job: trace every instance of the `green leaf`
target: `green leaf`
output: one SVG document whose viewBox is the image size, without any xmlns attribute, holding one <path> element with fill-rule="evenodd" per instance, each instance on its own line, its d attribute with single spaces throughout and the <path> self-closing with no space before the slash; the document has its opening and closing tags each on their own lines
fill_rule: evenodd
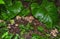
<svg viewBox="0 0 60 39">
<path fill-rule="evenodd" d="M 33 34 L 32 37 L 32 39 L 40 39 L 40 36 L 36 34 Z"/>
<path fill-rule="evenodd" d="M 6 6 L 8 10 L 9 11 L 13 13 L 15 13 L 15 14 L 20 12 L 22 8 L 23 7 L 21 2 L 20 1 L 16 1 L 12 6 L 8 7 Z"/>
<path fill-rule="evenodd" d="M 8 18 L 7 14 L 5 12 L 1 12 L 0 19 L 7 20 Z"/>
<path fill-rule="evenodd" d="M 31 23 L 28 23 L 25 28 L 27 30 L 25 31 L 33 30 L 33 27 L 29 24 Z"/>
<path fill-rule="evenodd" d="M 4 38 L 7 39 L 11 39 L 12 38 L 14 34 L 10 33 Z"/>
<path fill-rule="evenodd" d="M 12 0 L 4 0 L 5 4 L 8 6 L 12 6 Z"/>
<path fill-rule="evenodd" d="M 0 4 L 5 4 L 3 0 L 0 0 Z"/>
<path fill-rule="evenodd" d="M 11 39 L 12 38 L 14 34 L 6 32 L 6 33 L 3 34 L 2 38 L 5 39 Z"/>
<path fill-rule="evenodd" d="M 37 28 L 38 31 L 43 32 L 44 30 L 44 28 L 40 26 Z"/>
<path fill-rule="evenodd" d="M 36 8 L 36 7 L 39 8 L 39 7 L 37 3 L 33 3 L 32 2 L 31 7 L 32 10 Z"/>
<path fill-rule="evenodd" d="M 48 2 L 48 0 L 42 0 L 42 2 L 41 6 L 44 7 L 45 7 L 45 6 Z"/>
<path fill-rule="evenodd" d="M 27 16 L 30 12 L 30 11 L 27 7 L 26 9 L 24 8 L 19 15 L 22 16 Z"/>
<path fill-rule="evenodd" d="M 16 1 L 12 6 L 6 6 L 7 10 L 3 12 L 1 12 L 0 18 L 4 20 L 10 20 L 10 19 L 15 17 L 15 16 L 21 12 L 22 8 L 23 7 L 21 2 L 20 1 Z"/>
<path fill-rule="evenodd" d="M 14 39 L 18 39 L 19 37 L 19 35 L 17 33 Z"/>
<path fill-rule="evenodd" d="M 58 16 L 57 9 L 54 4 L 54 3 L 49 2 L 48 4 L 45 4 L 45 6 L 39 6 L 38 4 L 38 7 L 33 6 L 34 9 L 32 9 L 32 4 L 31 7 L 32 11 L 32 15 L 36 18 L 41 22 L 43 22 L 46 26 L 48 28 L 52 28 L 53 25 L 56 24 L 57 20 L 58 22 Z"/>
<path fill-rule="evenodd" d="M 0 25 L 0 27 L 3 27 L 7 26 L 6 22 L 1 22 Z"/>
<path fill-rule="evenodd" d="M 45 39 L 45 36 L 44 38 L 41 36 L 37 34 L 32 34 L 32 38 L 30 39 Z"/>
<path fill-rule="evenodd" d="M 0 38 L 2 38 L 2 35 L 5 35 L 3 34 L 9 30 L 5 27 L 1 27 L 3 28 L 0 28 Z"/>
<path fill-rule="evenodd" d="M 8 32 L 6 32 L 2 35 L 2 39 L 3 38 L 8 35 Z"/>
<path fill-rule="evenodd" d="M 19 27 L 21 30 L 26 28 L 25 27 L 22 23 L 20 26 L 19 24 Z"/>
</svg>

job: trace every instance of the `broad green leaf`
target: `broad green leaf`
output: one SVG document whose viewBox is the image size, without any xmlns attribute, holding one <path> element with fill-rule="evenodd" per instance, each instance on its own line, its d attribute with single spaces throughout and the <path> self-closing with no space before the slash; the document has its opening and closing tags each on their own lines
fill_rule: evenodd
<svg viewBox="0 0 60 39">
<path fill-rule="evenodd" d="M 13 3 L 13 5 L 9 7 L 6 6 L 8 10 L 9 11 L 16 14 L 20 12 L 22 8 L 23 7 L 21 2 L 19 1 L 15 1 L 17 2 Z"/>
<path fill-rule="evenodd" d="M 58 15 L 57 10 L 54 4 L 50 2 L 47 4 L 44 5 L 46 6 L 41 6 L 37 5 L 39 6 L 37 7 L 31 5 L 32 13 L 32 15 L 36 18 L 41 22 L 43 22 L 46 26 L 48 28 L 52 28 L 53 25 L 56 24 L 56 23 L 58 19 Z M 32 9 L 33 6 L 34 9 Z"/>
<path fill-rule="evenodd" d="M 5 12 L 1 12 L 0 18 L 4 20 L 11 20 L 9 19 L 13 18 L 18 14 L 19 14 L 20 11 L 21 13 L 22 7 L 23 7 L 21 2 L 20 1 L 16 1 L 12 6 L 6 6 L 7 10 Z"/>
<path fill-rule="evenodd" d="M 0 4 L 5 4 L 3 0 L 0 0 Z"/>
<path fill-rule="evenodd" d="M 37 3 L 33 3 L 32 2 L 31 7 L 32 10 L 36 8 L 36 7 L 39 8 L 39 7 Z"/>
</svg>

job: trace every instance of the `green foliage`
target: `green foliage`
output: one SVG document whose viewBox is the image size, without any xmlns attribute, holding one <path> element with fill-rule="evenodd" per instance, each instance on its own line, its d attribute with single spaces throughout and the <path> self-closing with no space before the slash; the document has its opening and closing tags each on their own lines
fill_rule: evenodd
<svg viewBox="0 0 60 39">
<path fill-rule="evenodd" d="M 7 31 L 8 31 L 7 26 L 8 25 L 4 22 L 1 22 L 0 25 L 0 39 L 2 35 Z"/>
<path fill-rule="evenodd" d="M 5 22 L 1 22 L 0 25 L 0 27 L 6 27 L 7 26 Z"/>
<path fill-rule="evenodd" d="M 33 16 L 39 20 L 39 21 L 44 23 L 47 27 L 48 28 L 52 28 L 53 25 L 56 24 L 57 20 L 58 22 L 58 16 L 57 9 L 54 4 L 55 3 L 49 2 L 45 1 L 47 2 L 43 2 L 41 3 L 43 4 L 39 5 L 35 3 L 36 4 L 32 3 L 31 5 L 32 13 Z"/>
<path fill-rule="evenodd" d="M 33 28 L 29 23 L 26 25 L 22 25 L 24 24 L 19 25 L 19 27 L 21 31 L 20 32 L 20 36 L 24 37 L 22 36 L 25 34 L 26 34 L 31 30 L 33 30 Z M 22 38 L 21 37 L 21 39 L 22 39 Z"/>
<path fill-rule="evenodd" d="M 3 34 L 2 37 L 3 38 L 8 35 L 8 32 L 7 32 Z"/>
<path fill-rule="evenodd" d="M 28 23 L 27 25 L 23 25 L 23 24 L 18 27 L 22 30 L 28 31 L 31 30 L 33 30 L 33 27 Z"/>
<path fill-rule="evenodd" d="M 8 31 L 6 32 L 2 35 L 2 39 L 10 39 L 15 35 L 11 33 L 9 33 Z M 18 39 L 19 38 L 19 34 L 16 34 L 14 38 L 14 39 Z"/>
<path fill-rule="evenodd" d="M 8 31 L 8 30 L 5 26 L 4 28 L 0 28 L 0 39 L 1 37 L 4 33 Z"/>
<path fill-rule="evenodd" d="M 49 0 L 42 0 L 41 4 L 39 4 L 38 5 L 37 0 L 24 0 L 25 2 L 30 3 L 28 7 L 26 8 L 25 8 L 20 0 L 0 0 L 0 19 L 7 21 L 10 20 L 11 22 L 12 25 L 14 22 L 15 21 L 10 19 L 14 19 L 14 17 L 16 17 L 18 15 L 22 16 L 26 16 L 30 14 L 31 12 L 33 17 L 34 15 L 34 17 L 39 21 L 46 25 L 46 28 L 50 29 L 53 28 L 57 28 L 59 31 L 60 33 L 60 28 L 58 24 L 57 26 L 58 19 L 59 21 L 58 16 L 59 16 L 57 12 L 58 11 L 60 10 L 60 7 L 57 8 L 54 3 L 55 0 L 50 0 L 50 3 Z M 16 34 L 10 33 L 8 32 L 9 28 L 8 30 L 6 22 L 2 22 L 1 24 L 0 22 L 0 38 L 3 39 L 12 39 L 13 36 L 15 37 L 13 39 L 24 39 L 23 36 L 25 34 L 27 34 L 30 30 L 33 31 L 34 30 L 33 26 L 29 23 L 26 25 L 21 24 L 18 26 L 20 30 L 20 34 Z M 43 33 L 44 35 L 45 33 L 45 38 L 44 36 L 40 36 L 40 35 L 34 33 L 32 34 L 32 38 L 30 39 L 51 39 L 49 38 L 51 35 L 44 32 L 44 28 L 41 26 L 39 26 L 38 28 L 37 26 L 37 30 Z M 60 35 L 59 33 L 58 37 L 53 38 L 55 39 L 59 39 Z M 31 7 L 31 11 L 30 9 Z M 20 38 L 20 36 L 21 36 L 21 37 Z"/>
<path fill-rule="evenodd" d="M 4 0 L 4 1 L 7 7 L 8 6 L 12 6 L 12 0 Z"/>
<path fill-rule="evenodd" d="M 22 16 L 27 16 L 30 12 L 30 11 L 27 7 L 26 9 L 24 9 L 20 12 L 22 13 L 18 15 Z"/>
<path fill-rule="evenodd" d="M 36 34 L 33 34 L 32 37 L 32 39 L 40 39 L 40 36 Z"/>
<path fill-rule="evenodd" d="M 33 34 L 32 33 L 32 38 L 30 39 L 45 39 L 45 37 L 39 36 L 41 35 Z M 47 38 L 46 37 L 46 39 L 47 39 Z"/>
<path fill-rule="evenodd" d="M 43 32 L 44 30 L 44 28 L 40 26 L 37 28 L 38 31 Z"/>
<path fill-rule="evenodd" d="M 10 20 L 10 19 L 15 17 L 17 14 L 21 12 L 22 8 L 23 7 L 21 2 L 20 1 L 16 1 L 16 2 L 9 6 L 6 5 L 6 11 L 1 12 L 0 18 L 4 20 Z M 10 2 L 10 1 L 9 0 L 9 2 Z"/>
<path fill-rule="evenodd" d="M 5 4 L 3 0 L 0 0 L 0 4 Z"/>
<path fill-rule="evenodd" d="M 19 37 L 19 35 L 17 33 L 14 39 L 18 39 Z"/>
</svg>

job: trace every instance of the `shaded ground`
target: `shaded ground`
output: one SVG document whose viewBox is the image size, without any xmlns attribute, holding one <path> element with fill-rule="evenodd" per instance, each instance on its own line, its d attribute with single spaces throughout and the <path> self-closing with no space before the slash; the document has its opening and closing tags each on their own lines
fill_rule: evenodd
<svg viewBox="0 0 60 39">
<path fill-rule="evenodd" d="M 7 21 L 9 32 L 9 33 L 13 33 L 16 34 L 16 33 L 20 34 L 22 31 L 23 30 L 19 29 L 19 25 L 22 24 L 25 26 L 29 23 L 30 23 L 33 28 L 34 29 L 26 31 L 27 33 L 28 34 L 24 33 L 22 36 L 27 39 L 31 39 L 32 35 L 33 34 L 37 34 L 43 36 L 45 36 L 47 34 L 45 33 L 50 34 L 52 33 L 51 37 L 52 35 L 52 39 L 57 32 L 58 34 L 58 30 L 54 29 L 53 29 L 51 33 L 51 30 L 46 29 L 46 26 L 42 23 L 37 20 L 37 19 L 32 16 L 31 11 L 31 7 L 30 9 L 29 4 L 33 3 L 31 2 L 32 3 L 29 2 L 21 1 L 23 5 L 25 8 L 29 8 L 30 10 L 30 14 L 28 16 L 24 17 L 16 16 L 16 19 L 15 17 L 12 21 L 11 19 L 12 23 L 9 21 Z M 45 31 L 41 32 L 36 29 L 40 26 L 44 28 L 44 30 Z M 60 5 L 60 0 L 56 0 L 55 3 L 58 8 Z M 39 4 L 41 4 L 41 1 L 39 0 L 35 1 Z M 60 9 L 58 12 L 60 13 Z M 53 34 L 54 32 L 54 36 Z"/>
<path fill-rule="evenodd" d="M 9 28 L 9 31 L 10 33 L 14 33 L 15 35 L 17 33 L 19 34 L 21 32 L 21 30 L 20 31 L 18 26 L 19 24 L 24 24 L 24 25 L 27 25 L 28 23 L 31 23 L 34 29 L 33 30 L 29 30 L 29 32 L 27 34 L 26 33 L 22 35 L 24 36 L 24 38 L 26 38 L 26 39 L 31 39 L 33 33 L 38 34 L 38 35 L 45 36 L 45 33 L 47 33 L 50 34 L 50 31 L 48 29 L 46 29 L 45 25 L 43 23 L 41 23 L 36 19 L 32 16 L 32 14 L 29 14 L 28 16 L 24 17 L 17 16 L 17 18 L 14 19 L 14 24 L 13 25 L 11 23 L 8 23 L 9 26 L 8 27 Z M 29 7 L 29 4 L 32 4 L 29 2 L 22 1 L 23 5 L 25 8 L 28 8 Z M 37 29 L 38 26 L 40 26 L 44 28 L 44 33 L 40 32 Z M 60 6 L 60 0 L 56 0 L 55 3 L 58 8 Z M 39 4 L 40 4 L 41 2 L 40 0 L 35 1 Z M 30 9 L 30 8 L 29 8 Z M 59 12 L 60 12 L 60 11 Z M 31 16 L 32 16 L 32 17 Z M 26 17 L 27 17 L 27 18 Z M 31 18 L 30 17 L 31 17 Z M 25 18 L 26 18 L 26 19 Z"/>
</svg>

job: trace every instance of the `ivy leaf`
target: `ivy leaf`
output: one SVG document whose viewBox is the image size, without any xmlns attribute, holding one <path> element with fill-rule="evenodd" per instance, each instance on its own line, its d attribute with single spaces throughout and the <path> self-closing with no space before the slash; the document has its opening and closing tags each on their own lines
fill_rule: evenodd
<svg viewBox="0 0 60 39">
<path fill-rule="evenodd" d="M 49 4 L 45 4 L 45 6 L 39 6 L 38 4 L 38 7 L 33 6 L 34 9 L 32 9 L 32 5 L 31 4 L 32 15 L 36 18 L 41 22 L 43 22 L 46 26 L 48 28 L 52 28 L 53 25 L 56 24 L 56 23 L 58 19 L 58 15 L 57 10 L 54 4 L 52 3 L 47 3 Z"/>
</svg>

